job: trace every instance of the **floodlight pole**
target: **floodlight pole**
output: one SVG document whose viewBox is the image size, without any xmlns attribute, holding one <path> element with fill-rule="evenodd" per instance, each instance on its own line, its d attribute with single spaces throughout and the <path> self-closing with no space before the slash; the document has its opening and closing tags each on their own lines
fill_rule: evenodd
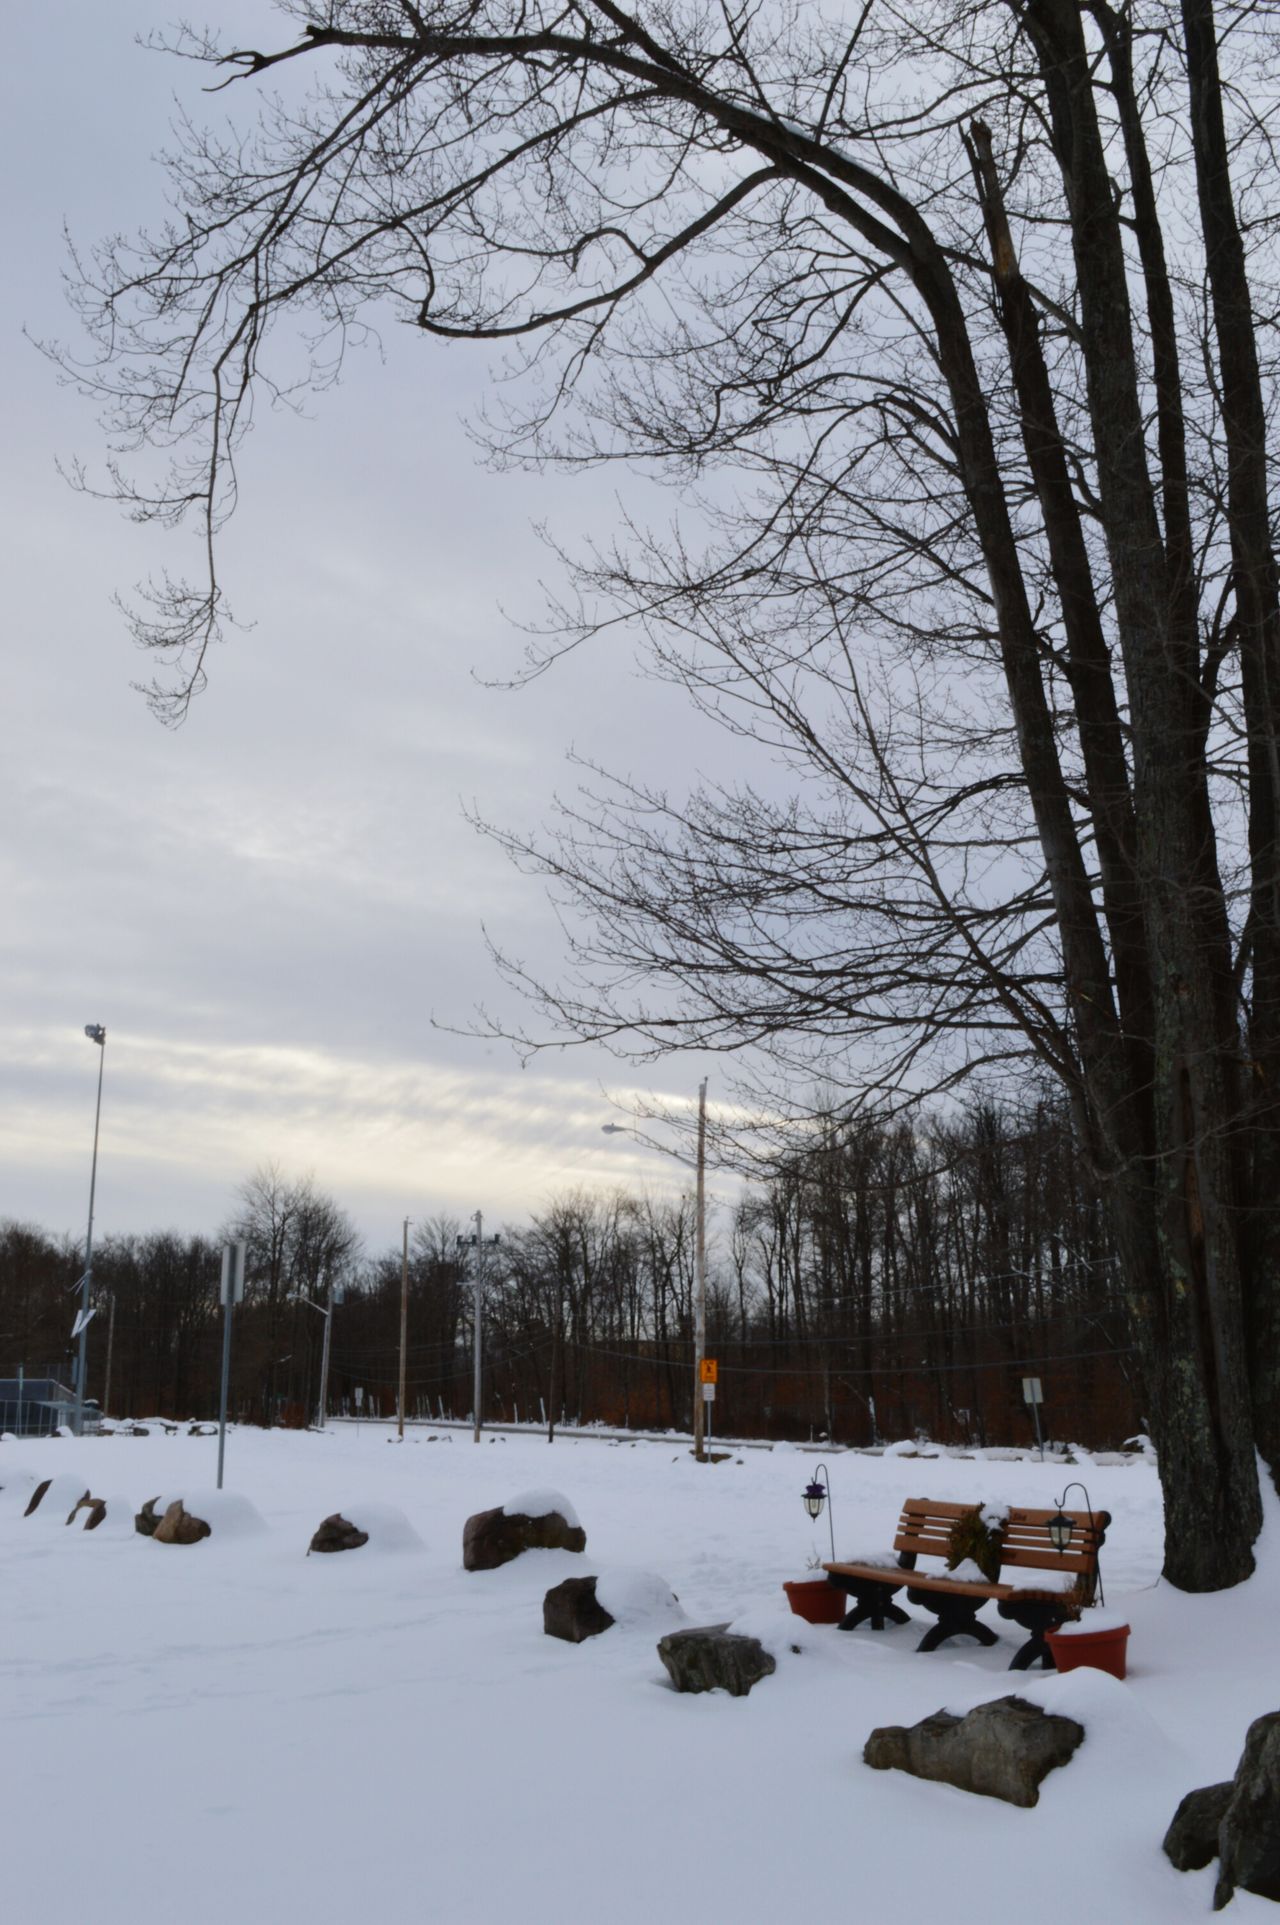
<svg viewBox="0 0 1280 1925">
<path fill-rule="evenodd" d="M 75 1410 L 73 1428 L 77 1436 L 83 1436 L 87 1357 L 87 1331 L 92 1273 L 93 1229 L 101 1101 L 105 1055 L 106 1027 L 100 1024 L 84 1025 L 84 1034 L 100 1048 L 99 1073 L 97 1091 L 85 1260 L 82 1285 Z"/>
</svg>

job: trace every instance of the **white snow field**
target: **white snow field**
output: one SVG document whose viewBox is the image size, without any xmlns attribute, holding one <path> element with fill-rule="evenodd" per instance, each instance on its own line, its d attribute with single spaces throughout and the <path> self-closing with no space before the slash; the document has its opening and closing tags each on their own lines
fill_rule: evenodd
<svg viewBox="0 0 1280 1925">
<path fill-rule="evenodd" d="M 889 1545 L 902 1499 L 914 1495 L 1047 1506 L 1075 1476 L 1114 1517 L 1102 1560 L 1107 1605 L 1132 1623 L 1128 1682 L 1095 1672 L 1008 1674 L 1021 1633 L 987 1608 L 1001 1645 L 915 1653 L 922 1623 L 877 1633 L 808 1627 L 786 1613 L 781 1584 L 828 1548 L 827 1519 L 811 1525 L 800 1499 L 816 1460 L 793 1450 L 742 1450 L 700 1468 L 682 1444 L 485 1438 L 414 1431 L 401 1445 L 373 1425 L 314 1434 L 241 1430 L 228 1437 L 226 1491 L 214 1498 L 217 1439 L 154 1435 L 0 1443 L 0 1886 L 5 1920 L 24 1925 L 72 1914 L 105 1925 L 390 1921 L 458 1925 L 651 1925 L 662 1918 L 771 1925 L 782 1919 L 948 1921 L 948 1925 L 1143 1925 L 1209 1917 L 1214 1873 L 1176 1874 L 1159 1845 L 1181 1794 L 1232 1774 L 1251 1718 L 1279 1706 L 1280 1505 L 1271 1498 L 1258 1575 L 1230 1594 L 1186 1598 L 1159 1582 L 1160 1496 L 1150 1464 L 830 1457 L 838 1552 Z M 1081 1718 L 1087 1741 L 1027 1811 L 862 1764 L 869 1730 L 1013 1691 Z M 667 1586 L 690 1624 L 735 1620 L 771 1644 L 779 1668 L 745 1699 L 675 1694 L 654 1649 L 676 1617 Z M 461 1569 L 464 1519 L 530 1490 L 563 1492 L 588 1533 L 586 1556 L 537 1551 L 488 1574 Z M 614 1629 L 577 1647 L 543 1635 L 541 1598 L 563 1576 L 590 1572 L 622 1611 Z M 169 1494 L 211 1520 L 215 1534 L 193 1547 L 157 1545 L 131 1528 L 142 1499 Z M 306 1557 L 311 1532 L 336 1509 L 371 1531 L 361 1551 Z M 108 1500 L 108 1520 L 92 1534 L 61 1521 L 85 1488 Z M 1227 1917 L 1277 1921 L 1269 1902 L 1238 1893 Z M 34 1481 L 54 1475 L 56 1486 L 30 1519 L 22 1514 Z"/>
</svg>

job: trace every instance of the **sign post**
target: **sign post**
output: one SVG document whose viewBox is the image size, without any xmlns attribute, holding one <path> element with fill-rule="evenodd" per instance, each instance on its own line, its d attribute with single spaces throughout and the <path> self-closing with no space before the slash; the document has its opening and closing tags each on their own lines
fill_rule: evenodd
<svg viewBox="0 0 1280 1925">
<path fill-rule="evenodd" d="M 705 1428 L 705 1441 L 709 1444 L 711 1436 L 711 1407 L 715 1400 L 718 1375 L 718 1367 L 717 1360 L 703 1357 L 699 1362 L 699 1372 Z"/>
<path fill-rule="evenodd" d="M 217 1489 L 222 1490 L 231 1347 L 232 1312 L 234 1304 L 243 1301 L 246 1245 L 243 1240 L 224 1245 L 222 1253 L 220 1300 L 224 1309 L 224 1324 L 221 1380 L 217 1477 Z"/>
<path fill-rule="evenodd" d="M 1023 1396 L 1024 1402 L 1032 1408 L 1041 1462 L 1044 1460 L 1044 1444 L 1042 1435 L 1039 1410 L 1043 1400 L 1041 1380 L 1037 1377 L 1030 1377 L 1022 1379 Z"/>
</svg>

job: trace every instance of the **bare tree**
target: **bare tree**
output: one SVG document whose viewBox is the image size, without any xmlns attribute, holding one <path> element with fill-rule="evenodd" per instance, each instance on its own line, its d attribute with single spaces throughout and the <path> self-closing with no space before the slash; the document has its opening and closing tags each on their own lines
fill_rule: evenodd
<svg viewBox="0 0 1280 1925">
<path fill-rule="evenodd" d="M 308 1316 L 306 1298 L 314 1299 L 346 1275 L 359 1253 L 360 1239 L 352 1221 L 336 1200 L 318 1189 L 312 1176 L 289 1180 L 274 1162 L 260 1165 L 239 1188 L 239 1208 L 227 1232 L 247 1242 L 246 1299 L 263 1311 L 256 1330 L 259 1345 L 260 1421 L 269 1425 L 276 1421 L 285 1399 L 305 1410 L 310 1409 L 311 1375 L 317 1346 L 314 1314 Z M 291 1366 L 282 1378 L 282 1366 Z"/>
<path fill-rule="evenodd" d="M 576 976 L 542 1000 L 567 1033 L 645 1047 L 766 1045 L 789 1068 L 820 1047 L 828 1072 L 907 1091 L 1030 1059 L 1059 1080 L 1106 1193 L 1160 1445 L 1170 1579 L 1203 1590 L 1247 1576 L 1261 1515 L 1254 1446 L 1280 1465 L 1280 1225 L 1275 1206 L 1280 1088 L 1280 631 L 1270 498 L 1273 62 L 1265 17 L 1196 0 L 1114 8 L 1105 0 L 941 0 L 827 21 L 806 4 L 629 11 L 611 1 L 289 0 L 298 37 L 273 49 L 183 48 L 227 79 L 271 77 L 256 133 L 211 135 L 185 125 L 171 160 L 176 215 L 160 233 L 105 248 L 81 280 L 117 446 L 169 450 L 169 475 L 116 468 L 116 488 L 142 517 L 200 520 L 210 567 L 194 587 L 162 579 L 138 632 L 178 664 L 163 700 L 184 707 L 223 612 L 212 538 L 236 498 L 236 455 L 257 390 L 326 379 L 351 335 L 387 313 L 437 336 L 517 342 L 546 375 L 501 427 L 512 459 L 645 457 L 685 483 L 727 464 L 741 485 L 705 504 L 696 532 L 655 545 L 638 535 L 582 569 L 568 639 L 625 616 L 647 626 L 658 662 L 699 704 L 792 772 L 794 800 L 761 785 L 680 798 L 599 778 L 550 845 L 510 844 L 561 888 L 578 915 Z M 296 365 L 291 314 L 306 316 L 311 357 Z"/>
</svg>

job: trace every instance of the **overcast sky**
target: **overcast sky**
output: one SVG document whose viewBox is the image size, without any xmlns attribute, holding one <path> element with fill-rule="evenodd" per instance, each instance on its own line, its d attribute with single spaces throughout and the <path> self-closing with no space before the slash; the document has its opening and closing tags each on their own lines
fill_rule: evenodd
<svg viewBox="0 0 1280 1925">
<path fill-rule="evenodd" d="M 96 1231 L 216 1228 L 243 1176 L 264 1159 L 315 1177 L 351 1211 L 374 1249 L 397 1239 L 401 1217 L 445 1210 L 515 1221 L 570 1185 L 670 1184 L 672 1167 L 623 1136 L 601 1136 L 605 1088 L 691 1099 L 710 1062 L 682 1057 L 643 1077 L 601 1054 L 542 1055 L 524 1070 L 507 1049 L 440 1033 L 431 1021 L 465 1022 L 477 999 L 502 1002 L 481 930 L 553 974 L 558 932 L 539 892 L 465 825 L 460 804 L 525 827 L 543 818 L 573 745 L 615 768 L 681 786 L 707 748 L 674 695 L 641 678 L 621 637 L 520 693 L 494 692 L 475 680 L 515 666 L 521 641 L 504 615 L 536 617 L 547 561 L 532 526 L 545 518 L 562 538 L 607 525 L 616 479 L 495 476 L 479 466 L 462 424 L 487 385 L 485 350 L 391 335 L 386 358 L 354 357 L 339 390 L 314 400 L 307 418 L 265 415 L 244 456 L 241 511 L 225 545 L 224 573 L 237 615 L 256 624 L 217 653 L 208 689 L 181 730 L 162 729 L 130 684 L 149 675 L 110 599 L 153 570 L 184 566 L 183 537 L 143 530 L 67 489 L 54 461 L 79 456 L 99 470 L 104 447 L 89 403 L 63 388 L 23 335 L 75 337 L 60 285 L 63 222 L 84 242 L 156 217 L 164 184 L 151 156 L 164 144 L 175 93 L 202 114 L 198 72 L 137 48 L 133 36 L 173 17 L 159 0 L 73 0 L 8 16 L 2 90 L 7 194 L 3 323 L 6 696 L 0 728 L 4 911 L 0 924 L 0 1214 L 84 1234 L 98 1053 L 82 1032 L 87 1021 L 108 1027 Z M 268 19 L 265 0 L 212 8 L 220 23 Z"/>
</svg>

